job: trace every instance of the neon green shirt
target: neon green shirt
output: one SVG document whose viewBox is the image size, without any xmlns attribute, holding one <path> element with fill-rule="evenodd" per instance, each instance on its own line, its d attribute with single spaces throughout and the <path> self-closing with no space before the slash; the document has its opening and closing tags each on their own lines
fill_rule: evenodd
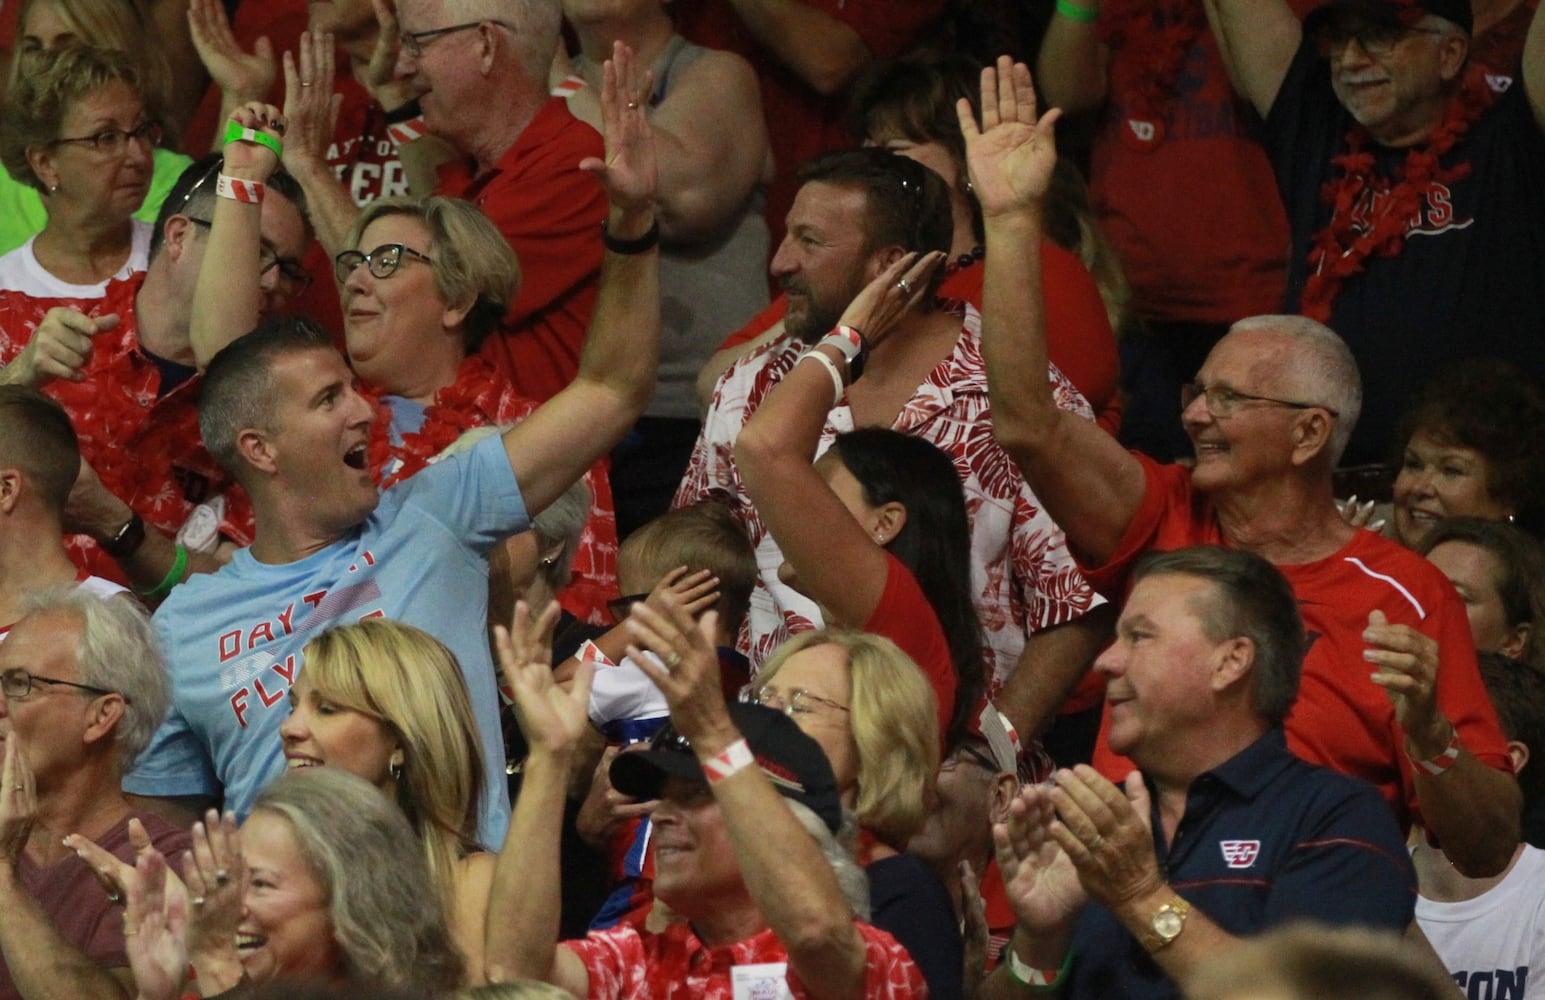
<svg viewBox="0 0 1545 1000">
<path fill-rule="evenodd" d="M 30 186 L 15 180 L 6 171 L 0 170 L 0 255 L 20 246 L 43 229 L 48 215 L 38 192 Z M 189 156 L 158 148 L 153 154 L 154 169 L 150 189 L 140 209 L 134 213 L 134 218 L 153 224 L 163 202 L 182 172 L 193 162 Z"/>
</svg>

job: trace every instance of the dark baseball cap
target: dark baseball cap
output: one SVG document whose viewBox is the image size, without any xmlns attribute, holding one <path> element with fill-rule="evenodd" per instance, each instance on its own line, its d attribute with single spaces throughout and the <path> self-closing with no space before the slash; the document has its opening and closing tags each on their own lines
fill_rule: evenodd
<svg viewBox="0 0 1545 1000">
<path fill-rule="evenodd" d="M 801 730 L 795 722 L 781 711 L 751 703 L 731 703 L 728 707 L 731 719 L 746 741 L 759 767 L 781 794 L 810 808 L 834 834 L 840 829 L 842 818 L 841 800 L 829 761 L 819 744 Z M 612 785 L 622 793 L 641 800 L 658 798 L 667 777 L 704 782 L 708 781 L 688 741 L 668 722 L 651 742 L 648 750 L 619 754 L 608 771 Z"/>
<path fill-rule="evenodd" d="M 1304 20 L 1304 31 L 1311 33 L 1349 15 L 1361 16 L 1366 20 L 1409 27 L 1428 15 L 1440 17 L 1458 26 L 1468 34 L 1473 31 L 1473 16 L 1470 0 L 1331 0 L 1310 13 Z"/>
</svg>

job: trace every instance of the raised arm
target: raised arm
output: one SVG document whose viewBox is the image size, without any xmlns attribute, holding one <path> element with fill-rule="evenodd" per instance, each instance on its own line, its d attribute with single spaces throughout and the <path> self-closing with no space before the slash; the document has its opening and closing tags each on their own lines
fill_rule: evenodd
<svg viewBox="0 0 1545 1000">
<path fill-rule="evenodd" d="M 1044 306 L 1039 278 L 1043 203 L 1056 158 L 1053 130 L 1057 110 L 1039 119 L 1028 67 L 1000 56 L 997 67 L 982 72 L 982 125 L 979 129 L 966 100 L 958 105 L 972 183 L 982 206 L 986 235 L 982 339 L 991 399 L 994 435 L 1018 464 L 1033 491 L 1065 533 L 1074 552 L 1100 563 L 1112 556 L 1143 495 L 1144 476 L 1140 463 L 1097 425 L 1057 407 L 1049 381 Z"/>
<path fill-rule="evenodd" d="M 260 196 L 254 193 L 278 169 L 279 157 L 272 148 L 258 141 L 237 138 L 225 144 L 219 186 L 230 194 L 216 197 L 207 243 L 194 295 L 189 334 L 197 368 L 203 370 L 220 349 L 257 326 L 262 299 L 260 261 L 262 248 Z M 252 103 L 237 109 L 228 122 L 280 144 L 286 127 L 283 115 L 271 105 Z"/>
<path fill-rule="evenodd" d="M 519 724 L 531 747 L 505 842 L 495 865 L 486 924 L 485 971 L 490 983 L 525 978 L 554 983 L 583 998 L 588 992 L 588 972 L 574 953 L 558 946 L 560 911 L 560 836 L 567 786 L 579 739 L 588 724 L 587 707 L 594 665 L 581 663 L 567 692 L 555 682 L 550 666 L 550 634 L 559 610 L 553 603 L 534 622 L 525 602 L 518 603 L 511 628 L 495 627 L 495 642 L 506 680 L 514 693 Z"/>
<path fill-rule="evenodd" d="M 746 889 L 768 925 L 788 952 L 789 966 L 812 999 L 847 998 L 864 995 L 866 949 L 835 876 L 814 838 L 805 830 L 761 768 L 749 765 L 708 785 L 719 806 Z M 667 698 L 676 730 L 690 742 L 699 762 L 706 765 L 742 738 L 729 715 L 720 689 L 718 661 L 714 643 L 717 614 L 711 611 L 696 623 L 683 608 L 672 603 L 663 615 L 644 605 L 635 605 L 628 621 L 640 646 L 653 652 L 671 668 L 662 670 L 636 649 L 629 652 Z"/>
<path fill-rule="evenodd" d="M 847 359 L 836 347 L 817 345 L 781 380 L 741 430 L 735 441 L 735 460 L 746 490 L 798 578 L 801 591 L 827 609 L 839 623 L 860 628 L 870 619 L 884 592 L 888 559 L 883 545 L 855 518 L 812 465 L 829 409 L 836 403 L 832 372 L 847 378 Z M 868 286 L 845 310 L 841 323 L 863 331 L 872 345 L 882 339 L 901 312 L 927 290 L 927 272 L 941 260 L 938 254 L 919 259 L 911 255 L 900 258 Z"/>
<path fill-rule="evenodd" d="M 343 97 L 332 90 L 335 73 L 335 48 L 332 34 L 306 31 L 300 36 L 298 52 L 285 52 L 282 60 L 285 85 L 284 114 L 288 125 L 284 150 L 284 166 L 305 191 L 309 215 L 319 241 L 330 258 L 343 249 L 346 235 L 361 211 L 328 162 L 327 150 L 334 137 L 334 122 Z"/>
<path fill-rule="evenodd" d="M 874 56 L 855 30 L 835 17 L 802 0 L 729 0 L 741 21 L 755 38 L 810 87 L 823 95 L 836 95 Z"/>
<path fill-rule="evenodd" d="M 1522 60 L 1522 80 L 1538 127 L 1545 130 L 1545 19 L 1536 8 L 1526 40 Z"/>
<path fill-rule="evenodd" d="M 1204 0 L 1207 15 L 1228 74 L 1235 87 L 1263 118 L 1267 115 L 1274 103 L 1302 39 L 1302 26 L 1286 0 Z"/>
<path fill-rule="evenodd" d="M 643 410 L 653 390 L 657 362 L 660 321 L 658 247 L 652 245 L 640 252 L 622 253 L 608 248 L 603 263 L 600 289 L 575 380 L 503 436 L 506 450 L 529 512 L 534 515 L 550 504 L 626 433 Z M 602 104 L 606 122 L 606 161 L 589 159 L 579 165 L 600 177 L 611 201 L 606 230 L 613 241 L 637 241 L 649 234 L 655 224 L 653 205 L 656 173 L 651 135 L 632 51 L 619 42 L 604 69 Z"/>
<path fill-rule="evenodd" d="M 650 116 L 660 174 L 656 202 L 662 234 L 668 239 L 686 241 L 705 239 L 715 233 L 741 208 L 770 167 L 768 139 L 757 80 L 748 62 L 733 53 L 708 51 L 673 82 L 668 95 Z M 735 122 L 735 128 L 703 127 L 707 122 Z"/>
<path fill-rule="evenodd" d="M 1057 5 L 1047 27 L 1036 61 L 1036 77 L 1043 100 L 1069 114 L 1076 114 L 1097 108 L 1107 97 L 1110 49 L 1099 41 L 1097 32 L 1098 4 L 1065 0 Z"/>
</svg>

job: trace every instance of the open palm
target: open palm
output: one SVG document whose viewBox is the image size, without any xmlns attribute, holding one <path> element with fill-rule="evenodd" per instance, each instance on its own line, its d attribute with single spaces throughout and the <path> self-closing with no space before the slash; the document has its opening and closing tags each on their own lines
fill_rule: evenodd
<svg viewBox="0 0 1545 1000">
<path fill-rule="evenodd" d="M 982 122 L 979 128 L 967 100 L 958 101 L 957 112 L 965 140 L 970 181 L 985 216 L 989 217 L 1034 206 L 1046 194 L 1057 158 L 1054 129 L 1061 112 L 1054 108 L 1039 118 L 1029 68 L 1022 63 L 1011 63 L 1007 56 L 999 58 L 997 67 L 984 67 L 981 77 Z"/>
</svg>

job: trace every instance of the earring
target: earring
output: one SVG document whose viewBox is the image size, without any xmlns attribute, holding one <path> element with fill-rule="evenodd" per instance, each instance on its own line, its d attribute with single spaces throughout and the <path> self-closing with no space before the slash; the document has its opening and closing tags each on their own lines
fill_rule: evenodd
<svg viewBox="0 0 1545 1000">
<path fill-rule="evenodd" d="M 540 564 L 542 567 L 550 569 L 556 564 L 556 557 L 549 556 L 551 557 L 545 557 L 540 560 Z"/>
<path fill-rule="evenodd" d="M 49 186 L 49 194 L 57 194 L 59 190 L 59 184 L 53 184 Z"/>
<path fill-rule="evenodd" d="M 389 764 L 389 772 L 394 782 L 400 782 L 403 770 L 403 765 L 401 761 L 393 759 Z"/>
</svg>

